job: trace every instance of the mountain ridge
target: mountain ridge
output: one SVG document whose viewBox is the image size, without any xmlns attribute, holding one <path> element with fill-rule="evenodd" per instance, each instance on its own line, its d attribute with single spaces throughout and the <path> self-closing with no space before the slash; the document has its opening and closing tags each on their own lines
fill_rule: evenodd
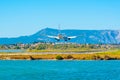
<svg viewBox="0 0 120 80">
<path fill-rule="evenodd" d="M 120 30 L 82 30 L 70 29 L 66 29 L 64 30 L 60 30 L 60 32 L 66 35 L 67 36 L 78 36 L 77 38 L 73 39 L 72 39 L 68 42 L 76 43 L 86 44 L 84 43 L 92 44 L 96 44 L 100 43 L 107 44 L 120 44 Z M 0 44 L 9 44 L 24 43 L 32 43 L 37 41 L 44 42 L 56 42 L 55 39 L 48 38 L 47 35 L 51 35 L 56 36 L 58 35 L 59 31 L 58 29 L 47 28 L 43 28 L 45 29 L 42 29 L 34 34 L 26 36 L 22 36 L 14 38 L 0 38 Z"/>
</svg>

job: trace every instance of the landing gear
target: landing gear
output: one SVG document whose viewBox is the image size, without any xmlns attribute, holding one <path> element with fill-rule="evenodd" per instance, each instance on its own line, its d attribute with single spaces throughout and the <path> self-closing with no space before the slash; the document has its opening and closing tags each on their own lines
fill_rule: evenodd
<svg viewBox="0 0 120 80">
<path fill-rule="evenodd" d="M 66 39 L 65 41 L 67 41 Z"/>
</svg>

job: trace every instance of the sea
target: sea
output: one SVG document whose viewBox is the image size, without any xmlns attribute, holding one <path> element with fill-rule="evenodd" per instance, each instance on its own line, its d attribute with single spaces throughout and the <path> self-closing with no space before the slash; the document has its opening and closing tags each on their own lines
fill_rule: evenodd
<svg viewBox="0 0 120 80">
<path fill-rule="evenodd" d="M 85 60 L 60 60 L 62 61 L 56 60 L 1 60 L 0 63 L 0 80 L 120 80 L 120 61 L 118 60 L 103 61 Z"/>
<path fill-rule="evenodd" d="M 2 52 L 9 53 L 14 53 L 18 52 L 22 53 L 26 51 L 27 50 L 15 49 L 8 49 L 6 50 L 0 50 L 1 54 Z"/>
</svg>

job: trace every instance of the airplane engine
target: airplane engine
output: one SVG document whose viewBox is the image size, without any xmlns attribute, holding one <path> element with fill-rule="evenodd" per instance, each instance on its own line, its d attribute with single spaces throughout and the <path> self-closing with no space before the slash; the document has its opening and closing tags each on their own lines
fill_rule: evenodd
<svg viewBox="0 0 120 80">
<path fill-rule="evenodd" d="M 70 40 L 70 38 L 67 39 Z"/>
</svg>

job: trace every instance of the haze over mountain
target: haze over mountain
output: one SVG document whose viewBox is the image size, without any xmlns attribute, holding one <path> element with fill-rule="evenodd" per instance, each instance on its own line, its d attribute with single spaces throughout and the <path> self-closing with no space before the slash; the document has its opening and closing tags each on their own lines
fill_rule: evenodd
<svg viewBox="0 0 120 80">
<path fill-rule="evenodd" d="M 98 44 L 102 43 L 107 44 L 120 44 L 120 31 L 118 30 L 61 30 L 61 33 L 67 36 L 77 36 L 77 38 L 73 39 L 72 39 L 69 41 L 67 42 L 79 43 L 83 44 L 85 43 L 94 44 Z M 44 42 L 56 42 L 56 40 L 54 39 L 48 38 L 47 35 L 57 36 L 59 32 L 59 30 L 50 28 L 47 28 L 43 29 L 32 35 L 26 36 L 22 36 L 14 38 L 0 38 L 0 44 L 9 44 L 24 43 L 32 43 L 37 41 Z"/>
</svg>

